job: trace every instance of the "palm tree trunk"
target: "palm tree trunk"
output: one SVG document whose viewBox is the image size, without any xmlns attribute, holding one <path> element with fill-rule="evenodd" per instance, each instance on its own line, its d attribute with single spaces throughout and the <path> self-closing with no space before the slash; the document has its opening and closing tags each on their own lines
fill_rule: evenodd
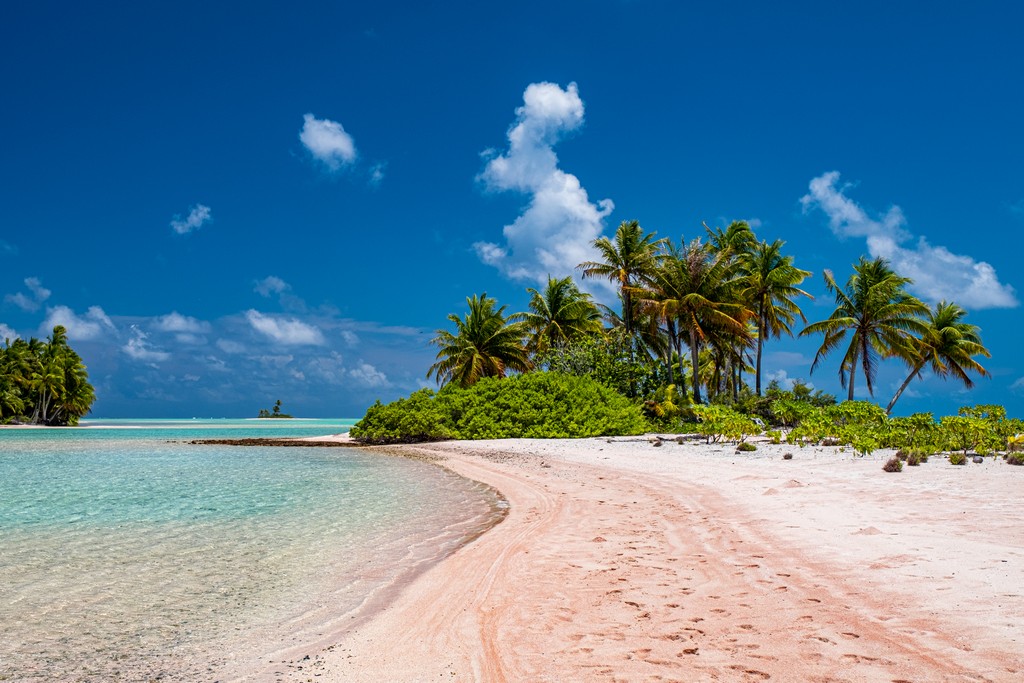
<svg viewBox="0 0 1024 683">
<path fill-rule="evenodd" d="M 762 394 L 762 385 L 761 381 L 762 363 L 763 336 L 763 331 L 759 323 L 758 337 L 756 355 L 756 366 L 755 373 L 756 377 L 755 381 L 756 387 L 756 394 L 759 398 Z"/>
<path fill-rule="evenodd" d="M 895 404 L 910 383 L 919 373 L 923 367 L 923 364 L 918 364 L 912 371 L 901 385 L 888 405 L 886 409 L 886 415 L 889 415 Z"/>
<path fill-rule="evenodd" d="M 692 370 L 693 402 L 696 404 L 702 403 L 700 392 L 699 367 L 699 363 L 698 358 L 699 354 L 698 341 L 696 330 L 690 329 L 690 347 Z"/>
</svg>

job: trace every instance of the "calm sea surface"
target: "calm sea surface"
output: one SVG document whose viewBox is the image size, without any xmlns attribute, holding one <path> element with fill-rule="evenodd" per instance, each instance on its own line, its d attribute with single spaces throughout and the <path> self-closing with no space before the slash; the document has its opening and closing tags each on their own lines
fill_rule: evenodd
<svg viewBox="0 0 1024 683">
<path fill-rule="evenodd" d="M 337 633 L 387 597 L 390 590 L 494 522 L 501 502 L 493 491 L 430 464 L 349 449 L 203 446 L 184 443 L 195 438 L 300 437 L 346 432 L 352 421 L 300 420 L 260 421 L 241 420 L 139 421 L 92 421 L 76 429 L 0 429 L 0 681 L 220 680 L 256 670 L 283 655 L 285 649 Z"/>
</svg>

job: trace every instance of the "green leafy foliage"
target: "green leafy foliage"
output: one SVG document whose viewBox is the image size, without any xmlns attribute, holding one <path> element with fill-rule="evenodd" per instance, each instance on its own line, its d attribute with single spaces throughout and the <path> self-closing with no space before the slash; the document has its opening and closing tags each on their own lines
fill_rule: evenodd
<svg viewBox="0 0 1024 683">
<path fill-rule="evenodd" d="M 436 394 L 426 389 L 387 405 L 375 404 L 351 431 L 352 438 L 369 443 L 401 443 L 445 439 L 567 438 L 644 433 L 647 425 L 635 403 L 591 379 L 549 372 L 537 372 L 505 379 L 485 378 L 467 389 L 451 384 Z"/>
<path fill-rule="evenodd" d="M 751 418 L 725 406 L 717 405 L 696 405 L 691 409 L 697 419 L 696 431 L 707 438 L 708 443 L 716 443 L 722 440 L 741 442 L 749 435 L 760 433 L 760 428 Z"/>
<path fill-rule="evenodd" d="M 27 341 L 21 339 L 7 340 L 0 348 L 0 422 L 17 422 L 53 426 L 76 425 L 81 417 L 89 412 L 95 399 L 94 387 L 89 383 L 86 367 L 81 358 L 69 345 L 65 327 L 57 325 L 46 342 L 33 338 Z"/>
<path fill-rule="evenodd" d="M 591 378 L 624 396 L 635 398 L 652 396 L 663 384 L 659 367 L 653 362 L 637 337 L 626 334 L 624 330 L 616 329 L 605 335 L 578 338 L 561 347 L 557 347 L 538 355 L 536 362 L 537 367 L 561 374 Z"/>
</svg>

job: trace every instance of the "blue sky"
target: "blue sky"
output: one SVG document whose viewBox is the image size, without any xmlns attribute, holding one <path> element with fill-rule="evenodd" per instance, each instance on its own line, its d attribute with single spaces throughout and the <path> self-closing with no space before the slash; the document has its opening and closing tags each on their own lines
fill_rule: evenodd
<svg viewBox="0 0 1024 683">
<path fill-rule="evenodd" d="M 843 281 L 860 255 L 884 255 L 918 283 L 914 292 L 928 301 L 948 296 L 968 308 L 993 356 L 983 364 L 993 373 L 972 391 L 928 377 L 911 385 L 896 410 L 949 413 L 965 403 L 999 402 L 1024 415 L 1024 360 L 1020 353 L 1022 278 L 1019 234 L 1024 227 L 1022 11 L 1013 3 L 696 3 L 599 1 L 556 3 L 225 3 L 21 3 L 5 8 L 0 28 L 0 206 L 0 336 L 45 336 L 54 323 L 66 324 L 99 392 L 93 415 L 105 417 L 249 416 L 281 398 L 287 411 L 306 416 L 358 416 L 376 398 L 389 400 L 426 385 L 433 333 L 474 293 L 487 292 L 514 311 L 526 308 L 526 289 L 548 274 L 566 275 L 594 238 L 631 219 L 673 240 L 703 236 L 702 222 L 723 226 L 733 219 L 750 219 L 762 239 L 784 239 L 798 266 L 815 273 L 805 287 L 819 298 L 803 306 L 810 321 L 831 312 L 821 274 L 828 267 Z M 765 370 L 839 394 L 837 357 L 808 375 L 817 339 L 769 343 Z M 875 398 L 885 404 L 906 370 L 891 361 L 881 366 Z"/>
</svg>

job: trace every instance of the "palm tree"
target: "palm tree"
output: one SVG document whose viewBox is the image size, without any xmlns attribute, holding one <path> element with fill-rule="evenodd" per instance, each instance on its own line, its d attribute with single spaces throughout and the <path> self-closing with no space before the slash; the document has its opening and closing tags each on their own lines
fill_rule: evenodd
<svg viewBox="0 0 1024 683">
<path fill-rule="evenodd" d="M 702 348 L 717 334 L 731 333 L 744 340 L 748 335 L 746 321 L 750 313 L 736 297 L 735 269 L 728 251 L 716 251 L 701 243 L 699 237 L 675 251 L 670 249 L 671 256 L 662 260 L 649 288 L 636 290 L 641 298 L 641 305 L 666 323 L 671 320 L 676 324 L 677 343 L 685 339 L 689 347 L 691 358 L 693 403 L 700 403 L 699 355 Z"/>
<path fill-rule="evenodd" d="M 731 255 L 738 258 L 754 249 L 758 243 L 757 238 L 747 221 L 734 221 L 725 229 L 709 227 L 706 222 L 703 224 L 708 236 L 709 243 L 714 250 L 722 252 L 728 251 Z"/>
<path fill-rule="evenodd" d="M 563 346 L 571 340 L 589 334 L 602 332 L 601 313 L 592 301 L 589 294 L 581 292 L 570 277 L 558 279 L 549 276 L 548 281 L 543 293 L 533 288 L 526 289 L 531 295 L 528 312 L 517 314 L 509 319 L 524 321 L 531 333 L 527 348 L 534 353 L 542 353 L 550 348 Z"/>
<path fill-rule="evenodd" d="M 430 342 L 438 347 L 437 360 L 428 370 L 427 377 L 436 374 L 437 381 L 443 385 L 455 381 L 459 386 L 468 387 L 484 377 L 504 377 L 508 370 L 526 372 L 532 367 L 522 342 L 528 331 L 524 322 L 507 322 L 504 313 L 506 305 L 495 310 L 496 300 L 483 293 L 480 297 L 474 295 L 466 299 L 470 310 L 463 318 L 451 313 L 447 318 L 456 325 L 456 333 L 438 329 L 437 336 Z"/>
<path fill-rule="evenodd" d="M 770 244 L 764 241 L 757 243 L 742 259 L 744 278 L 742 295 L 750 304 L 757 327 L 757 341 L 755 365 L 755 394 L 761 396 L 763 344 L 766 338 L 772 337 L 778 339 L 783 333 L 792 337 L 791 327 L 797 314 L 806 325 L 806 318 L 794 299 L 799 296 L 814 298 L 797 286 L 812 273 L 793 267 L 793 256 L 782 256 L 781 249 L 785 243 L 779 239 Z"/>
<path fill-rule="evenodd" d="M 882 358 L 894 356 L 910 360 L 915 356 L 911 334 L 923 334 L 926 328 L 920 317 L 928 313 L 927 306 L 905 291 L 905 286 L 911 283 L 910 279 L 897 275 L 886 260 L 879 258 L 870 261 L 862 256 L 844 288 L 839 288 L 830 270 L 824 271 L 826 287 L 835 296 L 836 308 L 828 319 L 807 325 L 799 336 L 820 333 L 825 337 L 810 368 L 812 373 L 823 359 L 842 344 L 848 334 L 851 338 L 840 365 L 839 374 L 842 386 L 848 388 L 848 400 L 853 400 L 855 377 L 859 368 L 864 375 L 869 392 L 872 396 L 878 361 Z"/>
<path fill-rule="evenodd" d="M 584 279 L 591 278 L 605 279 L 617 286 L 622 302 L 622 320 L 628 335 L 635 331 L 636 321 L 636 312 L 634 311 L 632 290 L 648 281 L 658 262 L 657 251 L 662 241 L 654 239 L 655 233 L 644 233 L 637 220 L 622 222 L 616 231 L 614 242 L 606 237 L 597 238 L 592 245 L 598 250 L 603 261 L 588 261 L 578 265 Z"/>
<path fill-rule="evenodd" d="M 962 322 L 967 312 L 957 304 L 941 301 L 927 313 L 927 327 L 921 337 L 913 341 L 917 352 L 910 366 L 912 370 L 897 391 L 887 407 L 886 414 L 890 413 L 897 401 L 910 383 L 925 366 L 930 366 L 933 374 L 944 379 L 951 375 L 962 381 L 968 389 L 973 387 L 973 382 L 967 373 L 973 371 L 984 377 L 991 374 L 972 357 L 980 355 L 988 358 L 992 355 L 982 344 L 978 326 Z"/>
</svg>

